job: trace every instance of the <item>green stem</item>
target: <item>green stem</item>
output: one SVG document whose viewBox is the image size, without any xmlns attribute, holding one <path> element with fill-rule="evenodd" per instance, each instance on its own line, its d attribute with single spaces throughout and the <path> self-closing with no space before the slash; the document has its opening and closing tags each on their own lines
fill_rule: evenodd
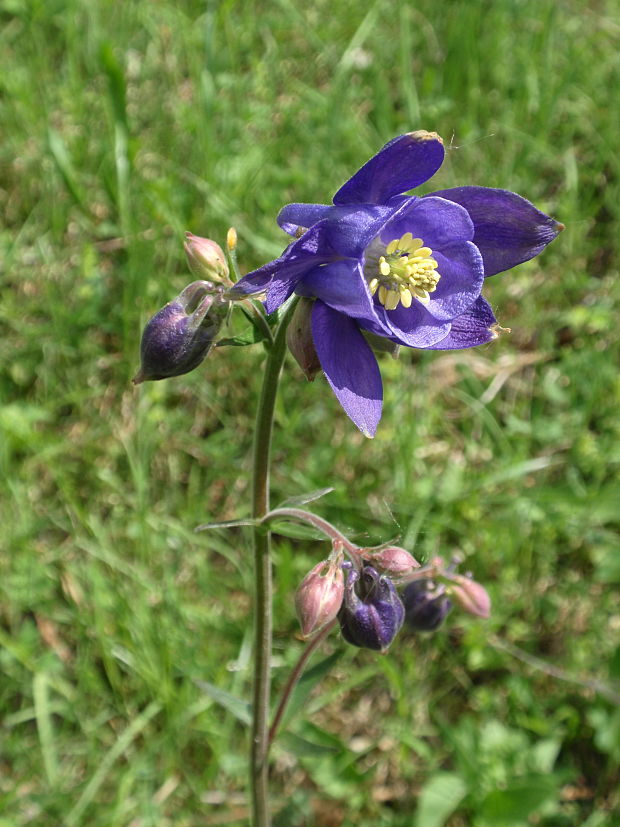
<svg viewBox="0 0 620 827">
<path fill-rule="evenodd" d="M 255 575 L 255 597 L 254 606 L 255 628 L 253 707 L 250 759 L 253 823 L 255 827 L 268 827 L 270 821 L 268 787 L 268 725 L 270 694 L 270 677 L 272 638 L 272 579 L 270 549 L 270 533 L 258 524 L 253 528 Z M 253 473 L 253 504 L 252 517 L 260 520 L 269 510 L 269 468 L 274 409 L 280 374 L 286 350 L 286 329 L 293 313 L 297 300 L 293 300 L 286 310 L 278 326 L 266 363 L 254 434 Z"/>
<path fill-rule="evenodd" d="M 241 276 L 238 265 L 236 246 L 236 232 L 232 226 L 228 232 L 226 248 L 226 253 L 229 265 L 230 272 L 232 276 L 232 281 L 236 282 L 240 280 Z M 230 244 L 231 236 L 232 231 L 234 234 L 234 243 Z"/>
<path fill-rule="evenodd" d="M 273 345 L 273 336 L 270 328 L 263 311 L 259 310 L 257 306 L 251 301 L 243 302 L 244 306 L 249 308 L 249 312 L 251 312 L 254 320 L 255 327 L 259 328 L 269 348 Z"/>
</svg>

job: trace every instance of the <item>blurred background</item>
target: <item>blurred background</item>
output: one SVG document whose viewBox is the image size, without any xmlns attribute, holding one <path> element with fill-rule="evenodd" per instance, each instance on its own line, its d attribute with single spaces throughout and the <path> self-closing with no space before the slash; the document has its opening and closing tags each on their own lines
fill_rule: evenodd
<svg viewBox="0 0 620 827">
<path fill-rule="evenodd" d="M 314 509 L 363 544 L 398 539 L 420 559 L 460 552 L 494 599 L 493 617 L 484 623 L 456 612 L 434 636 L 400 636 L 386 657 L 345 646 L 335 632 L 317 655 L 274 754 L 273 793 L 278 825 L 528 825 L 620 825 L 620 640 L 618 288 L 620 5 L 617 0 L 415 0 L 263 2 L 0 0 L 0 175 L 2 287 L 0 357 L 0 669 L 0 826 L 181 827 L 247 823 L 246 760 L 251 647 L 249 538 L 243 529 L 195 534 L 198 523 L 247 516 L 253 412 L 264 360 L 263 348 L 220 348 L 194 374 L 133 389 L 140 333 L 147 318 L 191 280 L 181 248 L 184 229 L 224 242 L 227 227 L 236 226 L 244 272 L 274 257 L 287 243 L 274 218 L 286 201 L 324 201 L 389 138 L 417 128 L 438 131 L 449 148 L 445 165 L 425 190 L 475 183 L 518 191 L 567 227 L 543 256 L 489 282 L 486 294 L 509 335 L 476 351 L 438 354 L 412 351 L 381 360 L 387 403 L 376 439 L 366 441 L 345 416 L 322 377 L 308 385 L 293 360 L 287 360 L 275 431 L 273 502 L 331 484 Z M 275 687 L 282 686 L 301 649 L 291 598 L 301 577 L 329 551 L 324 541 L 283 537 L 275 542 Z"/>
</svg>

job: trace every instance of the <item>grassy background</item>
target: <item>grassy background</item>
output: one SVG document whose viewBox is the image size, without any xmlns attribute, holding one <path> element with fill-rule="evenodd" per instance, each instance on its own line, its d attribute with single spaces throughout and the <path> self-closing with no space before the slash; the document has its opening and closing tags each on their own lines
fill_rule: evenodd
<svg viewBox="0 0 620 827">
<path fill-rule="evenodd" d="M 244 714 L 249 688 L 251 569 L 245 532 L 194 535 L 197 523 L 246 515 L 252 419 L 263 359 L 262 349 L 219 349 L 196 374 L 135 389 L 131 387 L 142 323 L 189 280 L 180 246 L 183 229 L 222 240 L 229 225 L 237 226 L 244 270 L 278 254 L 286 242 L 273 217 L 286 201 L 323 201 L 391 136 L 414 129 L 437 130 L 452 150 L 431 188 L 473 183 L 517 190 L 568 226 L 543 257 L 491 281 L 487 293 L 502 323 L 514 331 L 490 347 L 454 354 L 405 353 L 398 362 L 383 359 L 386 410 L 376 440 L 366 441 L 344 416 L 323 379 L 308 385 L 289 361 L 278 409 L 273 501 L 328 485 L 336 489 L 315 508 L 358 539 L 378 542 L 398 537 L 421 558 L 460 550 L 494 599 L 494 615 L 486 624 L 455 614 L 435 637 L 400 637 L 386 657 L 344 647 L 335 634 L 323 648 L 333 668 L 306 699 L 274 754 L 274 798 L 281 825 L 583 825 L 620 824 L 620 614 L 618 381 L 618 106 L 620 29 L 618 0 L 470 0 L 263 2 L 1 0 L 0 169 L 2 292 L 0 311 L 0 467 L 2 471 L 0 585 L 0 825 L 193 826 L 246 823 Z M 276 546 L 275 684 L 280 686 L 300 650 L 291 597 L 304 572 L 327 551 L 323 543 L 284 539 Z M 219 704 L 195 682 L 207 681 L 227 693 Z"/>
</svg>

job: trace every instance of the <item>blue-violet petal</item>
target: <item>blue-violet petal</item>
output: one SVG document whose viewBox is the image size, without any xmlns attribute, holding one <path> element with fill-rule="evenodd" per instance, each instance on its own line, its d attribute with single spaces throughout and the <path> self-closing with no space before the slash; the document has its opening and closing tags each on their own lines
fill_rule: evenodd
<svg viewBox="0 0 620 827">
<path fill-rule="evenodd" d="M 450 331 L 445 338 L 430 346 L 434 350 L 450 350 L 463 349 L 485 344 L 496 338 L 496 334 L 491 329 L 497 321 L 490 305 L 481 295 L 466 312 L 452 321 Z"/>
<path fill-rule="evenodd" d="M 383 393 L 380 372 L 373 352 L 361 333 L 355 321 L 317 300 L 312 311 L 312 333 L 316 350 L 329 383 L 346 413 L 362 432 L 369 437 L 374 436 L 381 414 Z"/>
<path fill-rule="evenodd" d="M 402 135 L 389 142 L 339 189 L 334 198 L 334 204 L 384 204 L 393 196 L 401 194 L 420 185 L 432 177 L 442 164 L 444 157 L 444 149 L 442 140 L 437 134 L 424 131 L 419 131 Z"/>
<path fill-rule="evenodd" d="M 509 269 L 538 255 L 563 229 L 563 225 L 539 210 L 525 198 L 507 190 L 474 186 L 464 186 L 436 192 L 427 197 L 441 197 L 459 204 L 467 210 L 474 224 L 475 231 L 473 241 L 481 252 L 487 277 Z"/>
</svg>

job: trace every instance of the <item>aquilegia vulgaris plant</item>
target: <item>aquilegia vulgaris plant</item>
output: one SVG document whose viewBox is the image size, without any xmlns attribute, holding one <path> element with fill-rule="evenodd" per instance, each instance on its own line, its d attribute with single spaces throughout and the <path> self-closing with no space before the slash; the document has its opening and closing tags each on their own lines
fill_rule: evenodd
<svg viewBox="0 0 620 827">
<path fill-rule="evenodd" d="M 375 353 L 388 350 L 395 354 L 400 346 L 434 350 L 455 350 L 484 344 L 496 338 L 499 329 L 493 311 L 482 293 L 485 279 L 537 256 L 563 227 L 519 195 L 505 190 L 473 186 L 441 190 L 422 196 L 405 194 L 428 180 L 444 162 L 444 145 L 438 134 L 420 131 L 399 136 L 388 143 L 337 191 L 330 205 L 301 203 L 286 205 L 277 220 L 293 240 L 279 258 L 240 278 L 236 258 L 236 233 L 231 228 L 227 240 L 227 260 L 216 242 L 187 233 L 185 249 L 190 270 L 197 279 L 152 318 L 142 335 L 141 367 L 134 382 L 177 376 L 194 369 L 215 345 L 241 342 L 217 338 L 232 309 L 239 307 L 253 325 L 253 342 L 263 342 L 267 355 L 254 435 L 252 519 L 202 528 L 249 525 L 253 532 L 255 571 L 254 630 L 254 677 L 250 767 L 253 824 L 269 824 L 268 753 L 292 692 L 312 652 L 336 625 L 346 643 L 384 653 L 402 628 L 427 633 L 440 627 L 453 605 L 481 618 L 489 616 L 490 604 L 485 588 L 457 569 L 460 560 L 435 557 L 422 566 L 407 550 L 391 545 L 363 549 L 350 541 L 333 525 L 298 505 L 312 501 L 312 495 L 271 510 L 269 499 L 269 464 L 275 397 L 287 346 L 309 380 L 322 370 L 346 414 L 368 438 L 375 434 L 382 412 L 382 381 Z M 331 554 L 312 568 L 299 586 L 294 601 L 306 646 L 271 715 L 270 670 L 272 623 L 270 529 L 286 520 L 307 522 L 331 541 Z"/>
</svg>

